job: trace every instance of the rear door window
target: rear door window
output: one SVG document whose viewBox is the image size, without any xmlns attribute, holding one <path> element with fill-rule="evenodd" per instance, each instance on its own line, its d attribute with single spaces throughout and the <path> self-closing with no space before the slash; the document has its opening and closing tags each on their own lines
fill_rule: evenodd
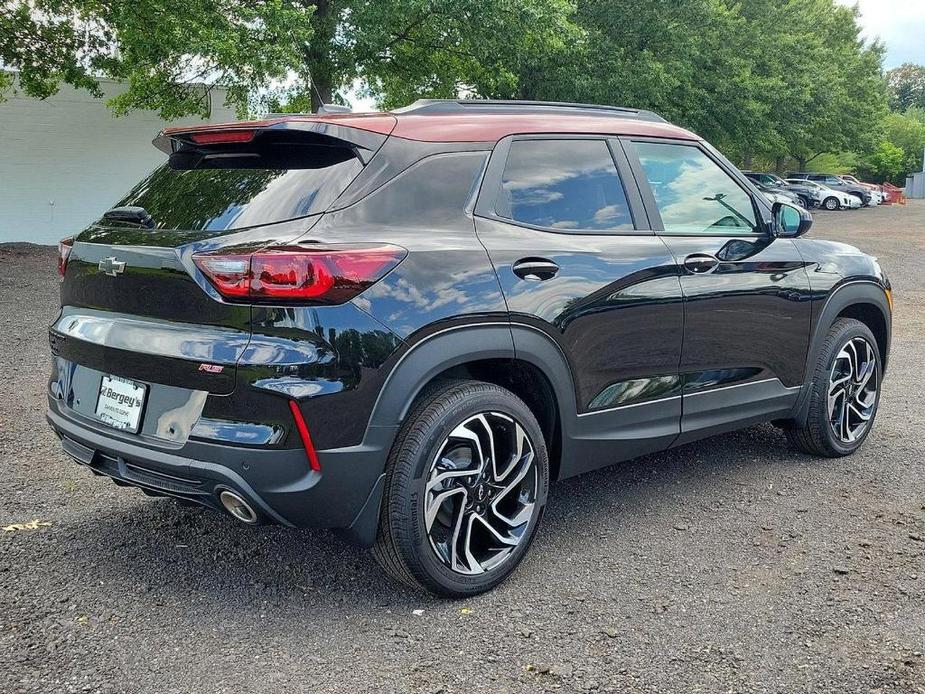
<svg viewBox="0 0 925 694">
<path fill-rule="evenodd" d="M 323 212 L 346 188 L 362 169 L 362 164 L 349 148 L 278 142 L 271 151 L 261 151 L 259 156 L 214 157 L 179 168 L 164 164 L 135 186 L 116 206 L 142 206 L 152 217 L 155 227 L 160 229 L 218 231 L 237 229 L 283 221 Z M 110 224 L 104 219 L 100 224 Z"/>
<path fill-rule="evenodd" d="M 751 196 L 729 175 L 697 146 L 650 142 L 633 142 L 646 178 L 652 190 L 665 232 L 683 234 L 752 233 L 759 231 Z"/>
<path fill-rule="evenodd" d="M 495 213 L 500 217 L 533 226 L 559 230 L 616 230 L 633 229 L 633 221 L 622 184 L 607 142 L 603 140 L 566 139 L 558 140 L 527 139 L 512 141 L 502 178 L 501 189 L 495 204 Z"/>
</svg>

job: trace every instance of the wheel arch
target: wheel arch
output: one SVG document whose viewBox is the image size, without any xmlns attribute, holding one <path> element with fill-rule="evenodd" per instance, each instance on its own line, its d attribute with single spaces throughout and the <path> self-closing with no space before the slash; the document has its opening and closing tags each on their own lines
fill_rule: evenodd
<svg viewBox="0 0 925 694">
<path fill-rule="evenodd" d="M 543 429 L 550 457 L 551 479 L 557 479 L 560 467 L 563 432 L 576 415 L 575 387 L 566 357 L 556 343 L 542 331 L 526 326 L 503 324 L 479 324 L 453 327 L 435 332 L 416 343 L 401 356 L 384 383 L 370 418 L 370 427 L 398 427 L 404 422 L 414 401 L 428 385 L 441 378 L 469 378 L 493 383 L 511 390 L 528 405 Z"/>
<path fill-rule="evenodd" d="M 891 310 L 883 285 L 875 280 L 848 280 L 832 290 L 815 320 L 807 356 L 804 381 L 798 401 L 795 407 L 793 420 L 801 425 L 805 422 L 808 410 L 813 371 L 823 342 L 834 322 L 840 318 L 853 318 L 865 324 L 874 335 L 880 355 L 882 368 L 886 370 L 889 355 L 891 339 Z"/>
</svg>

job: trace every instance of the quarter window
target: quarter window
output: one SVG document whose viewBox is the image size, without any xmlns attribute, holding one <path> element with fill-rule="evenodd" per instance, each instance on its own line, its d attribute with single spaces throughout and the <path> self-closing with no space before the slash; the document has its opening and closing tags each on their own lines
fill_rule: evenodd
<svg viewBox="0 0 925 694">
<path fill-rule="evenodd" d="M 697 147 L 664 143 L 636 142 L 634 144 L 647 179 L 652 189 L 665 231 L 671 233 L 698 234 L 713 234 L 726 232 L 755 233 L 758 227 L 750 196 L 721 168 Z"/>
<path fill-rule="evenodd" d="M 503 174 L 501 188 L 496 204 L 496 214 L 510 220 L 547 228 L 567 230 L 610 230 L 633 229 L 633 223 L 624 190 L 607 143 L 602 140 L 568 140 L 517 140 L 512 143 Z"/>
</svg>

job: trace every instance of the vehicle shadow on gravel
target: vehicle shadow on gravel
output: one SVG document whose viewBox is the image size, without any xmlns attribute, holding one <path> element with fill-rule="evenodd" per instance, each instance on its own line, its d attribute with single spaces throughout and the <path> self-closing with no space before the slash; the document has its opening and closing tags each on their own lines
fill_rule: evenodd
<svg viewBox="0 0 925 694">
<path fill-rule="evenodd" d="M 194 603 L 210 611 L 258 614 L 275 608 L 285 612 L 316 608 L 314 614 L 339 606 L 419 606 L 433 600 L 389 582 L 366 551 L 359 550 L 328 531 L 300 530 L 270 526 L 253 528 L 239 525 L 226 516 L 164 500 L 143 498 L 81 522 L 67 553 L 77 584 L 92 585 L 105 581 L 109 588 L 137 593 L 139 601 L 152 600 L 156 605 Z M 547 562 L 535 560 L 545 551 L 586 538 L 589 527 L 620 533 L 621 518 L 633 517 L 661 504 L 674 504 L 680 489 L 694 494 L 716 483 L 716 475 L 730 475 L 743 468 L 805 465 L 810 459 L 788 450 L 783 436 L 767 424 L 623 463 L 552 485 L 545 519 L 536 544 L 514 580 L 500 587 L 497 591 L 516 590 L 523 581 L 544 583 Z"/>
</svg>

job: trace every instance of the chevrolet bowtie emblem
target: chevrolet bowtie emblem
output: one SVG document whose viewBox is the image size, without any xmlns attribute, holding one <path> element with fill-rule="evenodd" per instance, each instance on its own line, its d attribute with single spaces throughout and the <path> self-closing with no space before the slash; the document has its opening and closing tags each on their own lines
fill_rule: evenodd
<svg viewBox="0 0 925 694">
<path fill-rule="evenodd" d="M 98 265 L 99 270 L 107 275 L 115 277 L 118 274 L 122 273 L 125 268 L 125 261 L 117 261 L 115 257 L 108 257 L 101 260 Z"/>
</svg>

